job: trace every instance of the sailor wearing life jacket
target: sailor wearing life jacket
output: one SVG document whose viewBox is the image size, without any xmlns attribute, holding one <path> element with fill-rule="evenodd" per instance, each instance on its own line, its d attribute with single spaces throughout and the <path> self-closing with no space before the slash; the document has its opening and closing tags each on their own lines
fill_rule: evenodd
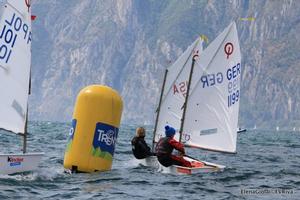
<svg viewBox="0 0 300 200">
<path fill-rule="evenodd" d="M 185 154 L 184 145 L 174 139 L 175 131 L 176 133 L 175 129 L 169 126 L 165 126 L 165 133 L 166 137 L 161 138 L 158 142 L 156 146 L 156 153 L 158 160 L 163 166 L 168 167 L 172 165 L 176 165 L 188 167 L 192 167 L 191 163 L 183 158 L 182 156 L 174 155 L 172 154 L 173 150 L 174 149 L 178 150 L 183 156 Z"/>
<path fill-rule="evenodd" d="M 149 147 L 144 139 L 145 137 L 145 129 L 142 127 L 138 127 L 136 130 L 136 135 L 132 140 L 131 142 L 132 146 L 132 151 L 134 155 L 137 159 L 143 159 L 149 156 L 155 155 L 152 153 L 150 147 Z"/>
</svg>

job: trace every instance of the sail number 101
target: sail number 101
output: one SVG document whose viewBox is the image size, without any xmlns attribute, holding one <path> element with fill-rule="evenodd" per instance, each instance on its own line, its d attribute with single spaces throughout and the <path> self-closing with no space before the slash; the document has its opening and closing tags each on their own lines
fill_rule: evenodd
<svg viewBox="0 0 300 200">
<path fill-rule="evenodd" d="M 8 11 L 4 11 L 5 17 L 7 17 L 0 25 L 0 55 L 0 62 L 2 59 L 5 63 L 9 63 L 10 57 L 16 42 L 18 41 L 17 37 L 20 35 L 17 34 L 21 34 L 20 36 L 22 37 L 25 42 L 25 44 L 29 44 L 31 41 L 31 35 L 30 26 L 25 23 L 22 18 L 22 17 L 17 16 L 17 14 L 13 12 L 11 12 L 7 7 Z"/>
</svg>

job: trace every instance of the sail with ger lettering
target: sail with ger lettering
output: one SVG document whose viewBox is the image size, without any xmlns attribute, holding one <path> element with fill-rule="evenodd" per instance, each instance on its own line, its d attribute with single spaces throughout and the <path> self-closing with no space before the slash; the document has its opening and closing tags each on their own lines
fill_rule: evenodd
<svg viewBox="0 0 300 200">
<path fill-rule="evenodd" d="M 195 86 L 194 90 L 190 92 L 189 100 L 188 100 L 184 127 L 183 132 L 189 136 L 183 138 L 183 142 L 188 146 L 197 147 L 210 150 L 234 153 L 236 149 L 237 132 L 239 108 L 240 96 L 241 59 L 241 56 L 236 25 L 233 21 L 204 51 L 197 60 L 192 78 L 192 82 Z"/>
</svg>

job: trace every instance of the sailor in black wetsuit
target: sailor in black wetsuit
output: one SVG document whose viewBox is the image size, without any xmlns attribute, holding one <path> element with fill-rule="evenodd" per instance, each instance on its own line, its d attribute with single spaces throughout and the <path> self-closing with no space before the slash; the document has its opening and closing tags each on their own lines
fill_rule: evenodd
<svg viewBox="0 0 300 200">
<path fill-rule="evenodd" d="M 144 139 L 145 137 L 145 129 L 142 127 L 140 127 L 136 129 L 136 136 L 132 139 L 131 143 L 132 145 L 132 149 L 134 156 L 138 159 L 143 159 L 149 156 L 155 155 L 156 154 L 152 153 L 150 148 L 147 144 Z"/>
</svg>

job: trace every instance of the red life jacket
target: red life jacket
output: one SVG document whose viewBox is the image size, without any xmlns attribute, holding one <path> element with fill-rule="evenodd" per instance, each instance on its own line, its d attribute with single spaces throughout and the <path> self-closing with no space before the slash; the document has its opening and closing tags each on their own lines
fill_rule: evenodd
<svg viewBox="0 0 300 200">
<path fill-rule="evenodd" d="M 170 146 L 169 140 L 172 138 L 168 137 L 163 137 L 165 138 L 161 138 L 158 142 L 156 146 L 156 153 L 158 156 L 161 155 L 171 155 L 174 148 L 171 144 Z"/>
</svg>

